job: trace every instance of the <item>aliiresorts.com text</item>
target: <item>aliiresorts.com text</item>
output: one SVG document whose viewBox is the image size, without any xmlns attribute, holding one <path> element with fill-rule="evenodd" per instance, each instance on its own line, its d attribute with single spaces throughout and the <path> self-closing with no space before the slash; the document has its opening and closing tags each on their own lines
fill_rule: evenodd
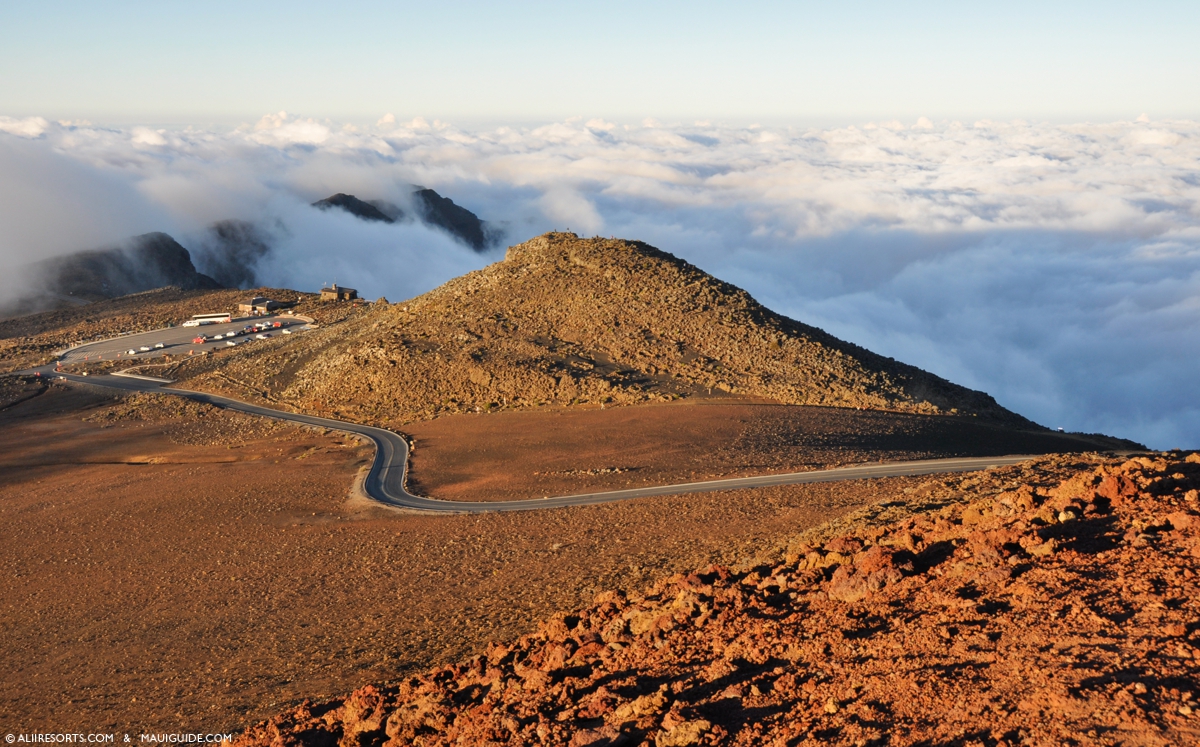
<svg viewBox="0 0 1200 747">
<path fill-rule="evenodd" d="M 72 733 L 24 733 L 5 735 L 5 744 L 88 744 L 128 744 L 133 742 L 129 734 L 124 734 L 118 741 L 118 735 L 97 733 L 90 734 Z M 138 742 L 144 744 L 210 744 L 232 742 L 233 734 L 166 733 L 138 734 Z"/>
</svg>

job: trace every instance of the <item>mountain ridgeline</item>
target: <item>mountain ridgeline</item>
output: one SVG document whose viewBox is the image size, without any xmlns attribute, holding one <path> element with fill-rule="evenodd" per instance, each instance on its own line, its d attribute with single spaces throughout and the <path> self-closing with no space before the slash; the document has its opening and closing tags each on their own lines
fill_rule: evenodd
<svg viewBox="0 0 1200 747">
<path fill-rule="evenodd" d="M 166 233 L 157 232 L 136 236 L 116 245 L 76 252 L 35 263 L 24 268 L 27 291 L 17 298 L 0 299 L 0 316 L 9 317 L 92 302 L 169 286 L 185 290 L 256 287 L 263 284 L 258 268 L 274 251 L 278 233 L 287 229 L 240 220 L 223 220 L 214 223 L 193 239 L 192 252 Z M 417 188 L 411 195 L 411 206 L 407 209 L 385 201 L 365 202 L 351 195 L 340 193 L 312 204 L 317 209 L 341 209 L 363 220 L 397 224 L 417 220 L 446 233 L 474 251 L 483 252 L 495 245 L 499 232 L 473 213 L 430 189 Z"/>
<path fill-rule="evenodd" d="M 35 285 L 40 285 L 59 300 L 68 303 L 83 303 L 126 295 L 164 286 L 175 286 L 185 290 L 221 289 L 221 284 L 208 275 L 198 272 L 187 249 L 165 233 L 155 232 L 134 237 L 118 245 L 85 251 L 36 263 L 31 269 Z"/>
<path fill-rule="evenodd" d="M 381 200 L 364 201 L 353 195 L 339 193 L 313 203 L 314 207 L 322 209 L 340 209 L 363 220 L 390 223 L 403 223 L 415 220 L 443 231 L 458 241 L 478 252 L 485 251 L 495 244 L 496 231 L 473 213 L 431 189 L 417 188 L 411 194 L 411 213 L 400 206 Z"/>
<path fill-rule="evenodd" d="M 881 356 L 762 307 L 746 293 L 665 252 L 636 241 L 580 238 L 571 233 L 550 233 L 509 248 L 505 260 L 463 276 L 404 304 L 384 305 L 269 352 L 235 353 L 221 369 L 253 390 L 306 411 L 330 412 L 363 421 L 396 424 L 430 418 L 444 413 L 586 403 L 630 404 L 690 397 L 751 397 L 783 403 L 970 415 L 1028 428 L 1034 424 L 999 406 L 989 395 L 956 385 L 927 372 Z"/>
</svg>

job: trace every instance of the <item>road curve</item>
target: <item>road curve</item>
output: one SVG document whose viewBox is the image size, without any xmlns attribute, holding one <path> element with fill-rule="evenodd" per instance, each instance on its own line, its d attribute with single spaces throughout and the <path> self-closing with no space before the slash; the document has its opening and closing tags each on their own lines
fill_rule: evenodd
<svg viewBox="0 0 1200 747">
<path fill-rule="evenodd" d="M 169 394 L 220 407 L 290 422 L 356 434 L 370 439 L 376 445 L 376 456 L 362 486 L 369 497 L 383 505 L 410 510 L 449 513 L 476 513 L 529 510 L 598 504 L 645 497 L 707 492 L 779 485 L 803 484 L 863 479 L 975 471 L 997 466 L 1014 464 L 1032 458 L 1028 455 L 952 458 L 872 464 L 803 472 L 711 480 L 592 493 L 503 502 L 464 502 L 433 499 L 409 493 L 405 487 L 409 445 L 400 435 L 382 428 L 307 415 L 285 412 L 213 394 L 164 387 L 165 380 L 146 377 L 107 375 L 82 376 L 56 372 L 52 365 L 35 370 L 43 376 L 61 376 L 67 380 L 122 390 Z"/>
</svg>

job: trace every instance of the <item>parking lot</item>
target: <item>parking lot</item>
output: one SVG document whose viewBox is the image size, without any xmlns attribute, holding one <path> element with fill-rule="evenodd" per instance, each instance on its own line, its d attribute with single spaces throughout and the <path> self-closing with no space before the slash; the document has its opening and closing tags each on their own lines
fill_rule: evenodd
<svg viewBox="0 0 1200 747">
<path fill-rule="evenodd" d="M 149 332 L 130 334 L 78 346 L 61 357 L 62 363 L 119 359 L 150 359 L 166 355 L 180 355 L 261 342 L 257 335 L 279 336 L 310 329 L 306 319 L 285 315 L 236 318 L 230 323 L 204 325 L 199 327 L 176 326 Z M 271 325 L 269 329 L 246 331 L 247 327 L 261 324 Z M 202 336 L 206 339 L 197 343 L 197 338 Z"/>
</svg>

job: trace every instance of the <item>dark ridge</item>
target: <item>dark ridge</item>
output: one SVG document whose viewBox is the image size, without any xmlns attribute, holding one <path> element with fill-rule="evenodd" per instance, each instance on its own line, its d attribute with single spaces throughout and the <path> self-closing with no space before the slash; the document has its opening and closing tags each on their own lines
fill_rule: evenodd
<svg viewBox="0 0 1200 747">
<path fill-rule="evenodd" d="M 224 220 L 210 225 L 195 250 L 196 263 L 222 286 L 230 288 L 250 288 L 259 285 L 256 271 L 258 262 L 271 251 L 269 235 L 253 223 L 239 220 Z"/>
<path fill-rule="evenodd" d="M 496 242 L 488 225 L 473 213 L 431 189 L 417 187 L 411 195 L 417 218 L 423 223 L 442 230 L 477 252 L 485 251 Z M 362 219 L 390 223 L 403 222 L 411 219 L 404 209 L 396 204 L 381 200 L 364 201 L 352 195 L 340 193 L 311 204 L 320 209 L 340 208 Z"/>
<path fill-rule="evenodd" d="M 440 196 L 437 192 L 431 189 L 422 188 L 413 193 L 413 200 L 423 222 L 441 228 L 473 249 L 477 252 L 483 252 L 488 248 L 489 243 L 484 224 L 474 213 L 458 205 L 448 198 Z"/>
<path fill-rule="evenodd" d="M 366 203 L 377 209 L 389 219 L 393 222 L 401 222 L 409 220 L 409 217 L 401 207 L 390 202 L 382 200 L 370 200 Z"/>
<path fill-rule="evenodd" d="M 122 245 L 80 252 L 34 264 L 33 270 L 46 294 L 63 297 L 66 302 L 77 301 L 87 302 L 117 297 L 161 287 L 174 286 L 186 290 L 218 289 L 224 287 L 213 278 L 198 272 L 187 249 L 165 233 L 156 232 L 133 237 Z"/>
<path fill-rule="evenodd" d="M 325 210 L 332 208 L 339 208 L 361 219 L 389 223 L 394 223 L 393 219 L 389 217 L 377 207 L 352 195 L 340 193 L 311 204 L 315 207 Z"/>
</svg>

